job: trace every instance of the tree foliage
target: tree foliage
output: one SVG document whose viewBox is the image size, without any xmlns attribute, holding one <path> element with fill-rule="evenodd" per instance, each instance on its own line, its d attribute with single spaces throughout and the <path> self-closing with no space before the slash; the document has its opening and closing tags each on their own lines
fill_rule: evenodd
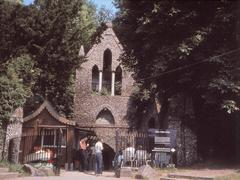
<svg viewBox="0 0 240 180">
<path fill-rule="evenodd" d="M 106 6 L 102 6 L 99 10 L 97 14 L 98 23 L 100 24 L 113 21 L 115 17 L 114 16 L 113 12 L 105 7 Z"/>
<path fill-rule="evenodd" d="M 82 44 L 87 47 L 91 46 L 89 42 L 91 36 L 96 29 L 97 23 L 95 9 L 93 4 L 86 0 L 72 0 L 58 1 L 36 0 L 34 4 L 27 6 L 17 3 L 13 3 L 3 0 L 0 3 L 0 21 L 1 25 L 0 30 L 0 59 L 1 61 L 0 66 L 1 72 L 6 71 L 5 63 L 16 59 L 28 54 L 30 55 L 29 59 L 33 62 L 34 66 L 30 73 L 25 73 L 20 64 L 25 64 L 21 61 L 16 61 L 14 69 L 21 72 L 18 77 L 24 80 L 19 82 L 24 89 L 25 87 L 23 81 L 33 80 L 35 81 L 25 85 L 28 87 L 28 94 L 33 95 L 30 100 L 25 109 L 30 114 L 43 99 L 49 99 L 60 113 L 70 116 L 73 112 L 74 81 L 75 69 L 85 60 L 78 57 L 78 52 Z M 27 96 L 23 95 L 23 102 L 25 102 Z M 4 79 L 9 80 L 11 85 L 12 79 Z"/>
<path fill-rule="evenodd" d="M 115 23 L 118 28 L 118 33 L 124 45 L 126 52 L 122 57 L 123 63 L 134 71 L 134 78 L 139 82 L 142 92 L 147 90 L 151 97 L 163 98 L 167 99 L 178 93 L 184 93 L 203 103 L 204 108 L 211 107 L 219 110 L 222 108 L 230 113 L 238 109 L 239 103 L 239 65 L 237 58 L 239 52 L 236 40 L 236 13 L 237 8 L 236 3 L 228 1 L 188 1 L 184 2 L 172 1 L 150 1 L 144 0 L 136 2 L 124 0 L 120 0 L 115 3 L 120 9 Z"/>
<path fill-rule="evenodd" d="M 21 56 L 16 58 L 13 58 L 8 61 L 4 64 L 1 65 L 0 86 L 0 125 L 2 125 L 2 123 L 7 123 L 11 115 L 17 107 L 23 106 L 26 101 L 26 99 L 32 95 L 32 91 L 31 90 L 34 85 L 36 77 L 38 76 L 39 71 L 37 71 L 34 67 L 34 60 L 33 62 L 29 55 L 25 54 Z"/>
</svg>

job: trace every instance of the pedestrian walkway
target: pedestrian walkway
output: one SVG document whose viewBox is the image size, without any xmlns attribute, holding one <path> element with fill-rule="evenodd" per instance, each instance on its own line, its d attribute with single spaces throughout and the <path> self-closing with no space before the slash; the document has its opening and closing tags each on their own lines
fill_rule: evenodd
<svg viewBox="0 0 240 180">
<path fill-rule="evenodd" d="M 14 172 L 9 172 L 8 168 L 4 167 L 0 167 L 0 180 L 5 180 L 7 178 L 16 178 L 18 175 L 18 173 Z"/>
<path fill-rule="evenodd" d="M 200 170 L 183 170 L 177 171 L 173 173 L 167 173 L 163 175 L 160 179 L 161 180 L 178 180 L 182 179 L 187 180 L 213 180 L 217 178 L 218 177 L 226 176 L 231 175 L 238 172 L 234 169 L 219 169 L 215 170 L 209 169 L 202 169 Z"/>
<path fill-rule="evenodd" d="M 164 173 L 158 172 L 158 176 L 151 179 L 152 180 L 184 180 L 182 179 L 187 180 L 193 179 L 198 180 L 213 180 L 217 177 L 231 175 L 229 174 L 239 173 L 237 169 L 219 169 L 215 170 L 207 169 L 202 169 L 200 170 L 177 170 L 177 171 L 173 173 L 167 172 Z M 128 177 L 124 177 L 118 178 L 114 177 L 114 172 L 103 172 L 102 176 L 95 176 L 94 172 L 89 172 L 85 173 L 76 171 L 67 171 L 61 170 L 61 175 L 59 176 L 36 177 L 28 177 L 6 178 L 3 180 L 81 180 L 79 179 L 86 180 L 112 180 L 116 179 L 127 180 L 132 180 L 135 178 Z"/>
<path fill-rule="evenodd" d="M 60 176 L 56 176 L 40 177 L 26 177 L 10 178 L 6 180 L 110 180 L 119 179 L 119 178 L 114 177 L 114 172 L 102 172 L 104 173 L 100 176 L 95 176 L 93 172 L 88 172 L 86 173 L 74 171 L 65 171 L 61 170 L 61 174 Z M 131 180 L 133 179 L 128 177 L 124 177 L 120 180 Z"/>
</svg>

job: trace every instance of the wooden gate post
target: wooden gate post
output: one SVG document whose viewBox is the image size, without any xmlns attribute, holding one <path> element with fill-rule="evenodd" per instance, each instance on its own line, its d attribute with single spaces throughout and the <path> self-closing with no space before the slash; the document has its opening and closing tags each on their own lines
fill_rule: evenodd
<svg viewBox="0 0 240 180">
<path fill-rule="evenodd" d="M 56 140 L 57 145 L 56 143 L 57 148 L 56 152 L 55 167 L 54 171 L 55 175 L 60 175 L 61 162 L 62 156 L 62 150 L 61 152 L 62 144 L 62 129 L 60 128 L 58 129 L 57 130 L 56 138 L 57 142 Z"/>
</svg>

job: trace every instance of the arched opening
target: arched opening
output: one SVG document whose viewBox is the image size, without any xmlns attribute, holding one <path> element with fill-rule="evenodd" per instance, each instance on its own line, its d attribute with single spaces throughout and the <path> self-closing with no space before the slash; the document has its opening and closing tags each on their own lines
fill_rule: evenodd
<svg viewBox="0 0 240 180">
<path fill-rule="evenodd" d="M 114 124 L 114 118 L 111 112 L 112 111 L 110 111 L 106 108 L 104 108 L 98 115 L 96 120 L 96 124 L 103 124 L 107 125 Z"/>
<path fill-rule="evenodd" d="M 110 94 L 111 92 L 111 84 L 112 74 L 111 76 L 112 72 L 112 54 L 110 49 L 106 49 L 104 52 L 103 57 L 103 74 L 102 91 L 104 95 L 104 93 L 106 94 Z"/>
<path fill-rule="evenodd" d="M 115 85 L 115 94 L 117 95 L 121 95 L 122 85 L 122 70 L 120 66 L 119 65 L 116 69 Z"/>
<path fill-rule="evenodd" d="M 151 129 L 155 128 L 155 120 L 156 119 L 152 118 L 148 121 L 148 128 Z"/>
<path fill-rule="evenodd" d="M 110 170 L 114 167 L 112 167 L 112 162 L 114 158 L 115 154 L 114 150 L 108 145 L 104 143 L 103 144 L 103 148 L 104 148 L 102 152 L 103 156 L 103 165 L 104 165 L 103 169 L 106 170 Z"/>
<path fill-rule="evenodd" d="M 97 92 L 99 88 L 99 70 L 97 66 L 98 65 L 94 65 L 92 69 L 92 90 L 93 92 Z"/>
</svg>

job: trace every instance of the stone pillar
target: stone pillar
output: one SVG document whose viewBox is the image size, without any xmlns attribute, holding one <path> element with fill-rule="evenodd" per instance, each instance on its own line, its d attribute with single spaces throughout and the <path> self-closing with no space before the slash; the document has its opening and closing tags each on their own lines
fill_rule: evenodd
<svg viewBox="0 0 240 180">
<path fill-rule="evenodd" d="M 22 134 L 23 115 L 23 109 L 20 107 L 15 110 L 10 119 L 7 128 L 5 144 L 5 151 L 4 149 L 6 155 L 5 158 L 9 157 L 8 158 L 8 160 L 13 163 L 18 163 L 20 148 L 20 142 Z"/>
<path fill-rule="evenodd" d="M 114 96 L 115 94 L 115 73 L 113 70 L 112 75 L 111 88 L 111 95 Z"/>
<path fill-rule="evenodd" d="M 99 71 L 99 92 L 101 92 L 102 88 L 102 71 Z"/>
</svg>

